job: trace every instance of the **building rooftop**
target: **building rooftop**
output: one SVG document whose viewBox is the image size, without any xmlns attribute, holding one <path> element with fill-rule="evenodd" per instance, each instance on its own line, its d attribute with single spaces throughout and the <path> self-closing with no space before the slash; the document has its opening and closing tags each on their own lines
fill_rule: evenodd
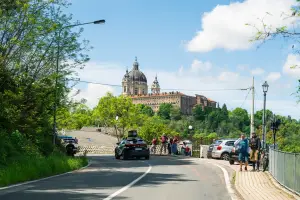
<svg viewBox="0 0 300 200">
<path fill-rule="evenodd" d="M 132 98 L 142 98 L 157 96 L 171 96 L 169 95 L 173 96 L 177 95 L 184 96 L 186 95 L 182 93 L 177 91 L 176 92 L 172 91 L 174 92 L 164 92 L 157 94 L 149 93 L 149 94 L 133 95 L 129 96 Z"/>
</svg>

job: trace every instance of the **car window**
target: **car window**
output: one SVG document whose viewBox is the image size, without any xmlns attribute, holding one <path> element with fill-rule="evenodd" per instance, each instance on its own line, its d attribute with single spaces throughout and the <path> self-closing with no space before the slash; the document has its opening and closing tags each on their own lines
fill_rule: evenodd
<svg viewBox="0 0 300 200">
<path fill-rule="evenodd" d="M 224 144 L 227 146 L 234 146 L 234 141 L 228 141 Z"/>
<path fill-rule="evenodd" d="M 213 143 L 215 145 L 220 145 L 222 142 L 222 140 L 218 140 Z"/>
</svg>

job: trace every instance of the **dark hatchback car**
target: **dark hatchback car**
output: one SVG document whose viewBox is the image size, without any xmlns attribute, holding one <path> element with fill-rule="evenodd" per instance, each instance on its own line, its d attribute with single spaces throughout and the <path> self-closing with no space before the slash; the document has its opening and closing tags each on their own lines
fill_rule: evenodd
<svg viewBox="0 0 300 200">
<path fill-rule="evenodd" d="M 222 140 L 216 140 L 215 142 L 210 145 L 207 151 L 207 158 L 212 158 L 212 152 L 214 148 L 214 146 L 217 146 L 222 143 Z"/>
<path fill-rule="evenodd" d="M 136 158 L 138 159 L 142 157 L 146 159 L 147 161 L 150 157 L 150 151 L 148 147 L 146 142 L 140 138 L 138 138 L 136 132 L 132 132 L 131 130 L 128 134 L 129 137 L 128 137 L 124 139 L 120 142 L 118 142 L 116 147 L 115 148 L 115 157 L 116 159 L 120 159 L 120 158 L 124 160 L 131 158 Z"/>
</svg>

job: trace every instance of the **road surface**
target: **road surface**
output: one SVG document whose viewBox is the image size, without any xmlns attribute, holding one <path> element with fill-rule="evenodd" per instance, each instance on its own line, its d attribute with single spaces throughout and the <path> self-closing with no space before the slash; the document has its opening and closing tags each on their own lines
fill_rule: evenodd
<svg viewBox="0 0 300 200">
<path fill-rule="evenodd" d="M 2 190 L 0 190 L 0 199 L 11 200 L 74 200 L 96 200 L 103 199 L 108 200 L 112 199 L 117 200 L 152 200 L 156 199 L 163 200 L 183 200 L 197 200 L 201 199 L 216 200 L 227 200 L 231 199 L 227 191 L 222 170 L 213 165 L 198 162 L 197 159 L 189 158 L 162 156 L 164 157 L 152 156 L 149 161 L 137 160 L 130 160 L 126 161 L 120 160 L 116 160 L 111 156 L 95 156 L 91 158 L 91 165 L 83 170 L 57 177 L 33 183 Z M 139 181 L 134 184 L 128 185 L 140 177 Z"/>
</svg>

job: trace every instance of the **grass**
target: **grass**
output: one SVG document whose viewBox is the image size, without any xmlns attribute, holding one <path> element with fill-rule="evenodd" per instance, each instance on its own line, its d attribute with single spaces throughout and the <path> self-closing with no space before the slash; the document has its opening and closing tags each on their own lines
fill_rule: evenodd
<svg viewBox="0 0 300 200">
<path fill-rule="evenodd" d="M 78 169 L 87 165 L 88 161 L 86 157 L 69 157 L 62 155 L 52 155 L 47 157 L 25 157 L 17 161 L 12 162 L 6 166 L 0 168 L 0 187 L 6 186 L 18 183 L 37 179 L 59 174 Z"/>
<path fill-rule="evenodd" d="M 236 172 L 234 171 L 232 176 L 231 183 L 232 184 L 234 185 L 236 180 Z"/>
</svg>

